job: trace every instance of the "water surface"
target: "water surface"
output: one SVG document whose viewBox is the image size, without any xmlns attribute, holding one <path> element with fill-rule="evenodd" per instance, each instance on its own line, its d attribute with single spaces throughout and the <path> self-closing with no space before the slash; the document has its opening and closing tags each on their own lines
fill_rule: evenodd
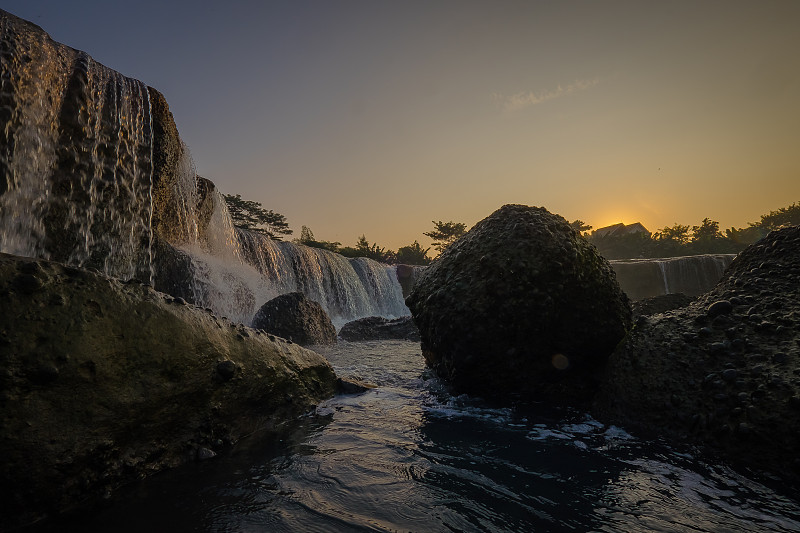
<svg viewBox="0 0 800 533">
<path fill-rule="evenodd" d="M 498 531 L 711 532 L 800 531 L 800 499 L 778 483 L 749 478 L 696 454 L 674 451 L 664 445 L 635 438 L 620 428 L 605 425 L 577 411 L 553 411 L 532 415 L 490 406 L 478 399 L 453 395 L 425 368 L 417 342 L 342 343 L 332 347 L 317 347 L 342 375 L 356 375 L 379 386 L 361 395 L 338 396 L 319 406 L 314 413 L 288 426 L 283 441 L 252 437 L 228 453 L 199 464 L 156 476 L 125 492 L 121 500 L 77 524 L 83 531 L 217 531 L 221 532 L 296 531 Z"/>
</svg>

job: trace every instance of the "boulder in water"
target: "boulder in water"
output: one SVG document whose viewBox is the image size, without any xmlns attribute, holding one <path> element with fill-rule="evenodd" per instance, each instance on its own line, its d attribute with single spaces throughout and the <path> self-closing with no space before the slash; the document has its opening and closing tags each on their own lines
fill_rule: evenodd
<svg viewBox="0 0 800 533">
<path fill-rule="evenodd" d="M 506 205 L 482 221 L 451 246 L 424 271 L 406 301 L 420 330 L 423 353 L 428 364 L 461 391 L 488 396 L 545 398 L 561 403 L 584 402 L 594 390 L 592 376 L 627 332 L 631 318 L 629 301 L 618 285 L 609 263 L 561 217 L 537 207 Z"/>
<path fill-rule="evenodd" d="M 639 320 L 629 335 L 610 358 L 601 378 L 603 384 L 594 402 L 594 412 L 599 417 L 642 433 L 712 447 L 734 462 L 800 478 L 800 380 L 797 375 L 800 364 L 800 226 L 773 232 L 738 255 L 715 288 L 687 306 Z"/>
<path fill-rule="evenodd" d="M 329 317 L 320 304 L 309 299 L 302 293 L 294 292 L 279 296 L 265 303 L 256 313 L 252 322 L 252 327 L 264 330 L 272 334 L 285 338 L 302 345 L 327 344 L 334 344 L 336 340 L 336 331 Z"/>
<path fill-rule="evenodd" d="M 343 326 L 338 335 L 344 340 L 354 342 L 363 341 L 400 339 L 414 341 L 420 341 L 419 331 L 414 322 L 412 316 L 407 316 L 394 319 L 390 319 L 383 317 L 368 317 L 349 322 Z"/>
<path fill-rule="evenodd" d="M 304 413 L 336 390 L 336 377 L 330 365 L 318 354 L 243 326 L 220 320 L 178 298 L 169 297 L 137 282 L 123 282 L 61 264 L 0 254 L 0 476 L 4 480 L 0 488 L 0 529 L 4 530 L 102 498 L 119 486 L 171 466 L 214 453 L 242 437 Z"/>
</svg>

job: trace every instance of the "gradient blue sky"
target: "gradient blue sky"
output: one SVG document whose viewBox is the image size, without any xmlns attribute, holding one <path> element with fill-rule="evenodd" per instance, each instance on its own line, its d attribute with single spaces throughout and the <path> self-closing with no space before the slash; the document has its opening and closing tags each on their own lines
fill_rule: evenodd
<svg viewBox="0 0 800 533">
<path fill-rule="evenodd" d="M 432 220 L 477 222 L 505 203 L 540 205 L 571 220 L 580 218 L 595 228 L 617 222 L 641 222 L 652 231 L 674 223 L 697 224 L 706 216 L 719 221 L 722 227 L 743 226 L 769 211 L 800 200 L 800 1 L 451 1 L 129 2 L 6 0 L 1 8 L 41 26 L 57 41 L 85 51 L 104 64 L 159 89 L 167 97 L 182 137 L 191 149 L 199 174 L 214 181 L 222 192 L 237 193 L 286 215 L 297 237 L 302 224 L 311 227 L 317 238 L 352 245 L 362 233 L 372 242 L 394 249 L 418 239 L 425 246 Z"/>
</svg>

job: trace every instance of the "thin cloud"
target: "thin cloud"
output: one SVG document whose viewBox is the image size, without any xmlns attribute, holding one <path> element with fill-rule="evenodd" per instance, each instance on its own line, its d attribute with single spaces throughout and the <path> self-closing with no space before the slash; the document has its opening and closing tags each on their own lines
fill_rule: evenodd
<svg viewBox="0 0 800 533">
<path fill-rule="evenodd" d="M 506 96 L 499 93 L 492 93 L 492 100 L 496 102 L 506 113 L 514 112 L 558 98 L 573 93 L 588 89 L 598 84 L 600 80 L 597 78 L 588 80 L 578 80 L 565 86 L 559 84 L 556 89 L 545 91 L 539 93 L 529 92 L 521 92 L 510 96 Z"/>
</svg>

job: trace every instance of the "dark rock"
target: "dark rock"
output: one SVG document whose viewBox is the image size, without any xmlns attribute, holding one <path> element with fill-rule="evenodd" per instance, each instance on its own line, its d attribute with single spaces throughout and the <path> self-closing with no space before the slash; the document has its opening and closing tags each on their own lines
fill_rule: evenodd
<svg viewBox="0 0 800 533">
<path fill-rule="evenodd" d="M 6 530 L 67 509 L 97 502 L 108 491 L 155 472 L 195 459 L 187 454 L 187 449 L 213 448 L 218 440 L 231 442 L 304 413 L 315 404 L 334 393 L 336 377 L 326 360 L 314 352 L 260 335 L 239 338 L 237 328 L 220 328 L 209 314 L 192 306 L 169 304 L 164 296 L 141 284 L 126 284 L 100 275 L 41 260 L 37 261 L 49 282 L 35 294 L 22 294 L 10 288 L 21 271 L 29 271 L 32 260 L 0 254 L 0 429 L 0 502 L 0 530 Z M 63 306 L 48 306 L 54 295 L 62 296 Z M 238 379 L 223 381 L 233 368 Z"/>
<path fill-rule="evenodd" d="M 216 370 L 220 377 L 225 381 L 232 379 L 234 377 L 236 370 L 236 363 L 230 360 L 225 360 L 217 364 Z"/>
<path fill-rule="evenodd" d="M 327 314 L 320 304 L 308 299 L 303 293 L 295 292 L 279 296 L 265 303 L 256 313 L 252 322 L 252 328 L 261 329 L 275 335 L 288 339 L 301 345 L 332 344 L 336 343 L 336 330 Z"/>
<path fill-rule="evenodd" d="M 338 394 L 360 394 L 376 387 L 376 385 L 365 382 L 359 378 L 355 377 L 346 377 L 342 378 L 338 378 L 336 385 Z"/>
<path fill-rule="evenodd" d="M 651 297 L 632 302 L 632 310 L 634 315 L 651 315 L 661 313 L 684 307 L 691 303 L 695 298 L 686 295 L 682 293 L 674 293 Z"/>
<path fill-rule="evenodd" d="M 707 315 L 712 318 L 722 315 L 726 315 L 732 312 L 733 306 L 730 301 L 726 300 L 720 300 L 711 304 L 707 309 Z"/>
<path fill-rule="evenodd" d="M 411 316 L 389 319 L 381 317 L 368 317 L 352 321 L 344 325 L 339 332 L 339 336 L 344 340 L 353 342 L 375 340 L 403 339 L 413 341 L 420 341 L 419 331 L 414 322 Z"/>
<path fill-rule="evenodd" d="M 482 221 L 449 248 L 424 271 L 406 301 L 420 330 L 423 354 L 428 365 L 460 391 L 495 397 L 541 397 L 564 403 L 578 403 L 590 396 L 594 387 L 592 375 L 600 367 L 630 326 L 631 314 L 628 299 L 620 289 L 609 263 L 561 217 L 540 208 L 508 204 Z"/>
<path fill-rule="evenodd" d="M 667 315 L 653 315 L 646 324 L 634 329 L 611 356 L 600 378 L 602 385 L 594 401 L 594 415 L 611 423 L 621 424 L 644 435 L 664 436 L 710 447 L 734 463 L 765 470 L 794 481 L 800 480 L 800 468 L 794 460 L 800 447 L 800 412 L 786 399 L 800 396 L 800 383 L 793 372 L 797 367 L 786 362 L 800 359 L 800 290 L 795 265 L 800 264 L 800 227 L 792 227 L 773 232 L 738 255 L 728 268 L 717 286 L 694 302 Z M 681 415 L 662 407 L 674 397 L 682 398 Z M 746 313 L 738 313 L 731 294 L 750 307 Z M 704 326 L 699 330 L 701 341 L 687 334 L 710 319 L 713 327 Z M 767 302 L 761 294 L 765 291 L 773 294 Z M 768 305 L 776 309 L 774 317 L 768 310 Z M 769 270 L 760 265 L 769 262 Z M 783 327 L 779 334 L 777 324 Z"/>
<path fill-rule="evenodd" d="M 217 456 L 217 453 L 210 449 L 205 447 L 202 447 L 197 450 L 196 455 L 197 460 L 201 461 L 210 459 Z"/>
<path fill-rule="evenodd" d="M 410 265 L 398 264 L 395 268 L 396 277 L 401 286 L 403 297 L 405 298 L 409 296 L 417 279 L 418 279 L 421 274 L 428 267 L 417 265 Z"/>
</svg>

